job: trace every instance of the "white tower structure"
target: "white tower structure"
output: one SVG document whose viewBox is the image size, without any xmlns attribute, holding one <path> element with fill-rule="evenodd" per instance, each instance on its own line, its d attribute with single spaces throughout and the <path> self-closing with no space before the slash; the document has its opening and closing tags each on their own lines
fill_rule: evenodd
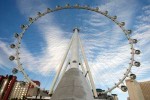
<svg viewBox="0 0 150 100">
<path fill-rule="evenodd" d="M 78 35 L 79 29 L 76 28 L 73 30 L 74 34 L 74 40 L 72 41 L 71 50 L 71 60 L 70 65 L 71 63 L 71 68 L 78 68 L 79 66 L 79 42 Z"/>
<path fill-rule="evenodd" d="M 53 82 L 52 87 L 51 85 L 50 93 L 52 96 L 51 100 L 94 100 L 94 97 L 97 97 L 97 95 L 93 80 L 85 55 L 84 50 L 81 43 L 80 39 L 78 35 L 79 29 L 76 28 L 72 31 L 74 32 L 72 38 L 70 42 L 67 50 L 65 54 L 64 58 L 61 63 Z M 81 53 L 83 57 L 86 67 L 86 68 L 89 78 L 91 84 L 90 85 L 92 86 L 89 86 L 89 85 L 85 76 L 85 73 L 82 73 L 81 69 L 80 71 L 79 68 L 79 58 L 80 60 L 79 53 L 79 47 L 80 47 L 82 52 Z M 57 83 L 60 73 L 65 61 L 68 54 L 69 50 L 71 51 L 70 65 L 70 69 L 69 70 L 65 72 L 66 68 L 64 68 L 63 72 L 64 74 L 61 79 L 57 86 L 54 85 Z M 85 71 L 83 66 L 81 66 L 83 71 L 84 71 Z M 54 88 L 54 87 L 56 87 L 55 91 Z M 81 65 L 83 65 L 82 63 Z M 65 67 L 67 67 L 66 65 Z"/>
</svg>

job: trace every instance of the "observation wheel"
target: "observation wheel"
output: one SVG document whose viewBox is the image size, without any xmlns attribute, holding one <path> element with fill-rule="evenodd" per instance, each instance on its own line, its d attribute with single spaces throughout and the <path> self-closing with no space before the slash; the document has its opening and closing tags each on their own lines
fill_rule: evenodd
<svg viewBox="0 0 150 100">
<path fill-rule="evenodd" d="M 32 24 L 44 16 L 50 13 L 51 13 L 62 10 L 69 9 L 81 9 L 86 10 L 97 13 L 98 14 L 102 15 L 109 19 L 117 25 L 123 32 L 127 39 L 130 46 L 131 56 L 130 55 L 130 60 L 127 70 L 126 68 L 126 72 L 123 73 L 121 73 L 125 75 L 117 82 L 112 86 L 102 93 L 107 93 L 112 91 L 114 89 L 118 87 L 123 91 L 125 92 L 127 91 L 127 87 L 124 84 L 124 80 L 128 77 L 130 77 L 132 79 L 136 79 L 136 75 L 132 73 L 131 69 L 132 69 L 133 66 L 139 67 L 140 66 L 140 62 L 136 61 L 135 58 L 135 54 L 140 54 L 140 50 L 136 50 L 133 45 L 137 43 L 137 39 L 132 39 L 130 36 L 130 35 L 132 32 L 132 30 L 125 29 L 125 22 L 120 22 L 117 20 L 117 16 L 112 16 L 108 14 L 108 11 L 101 11 L 98 7 L 94 8 L 87 6 L 88 5 L 82 6 L 77 4 L 72 6 L 68 4 L 64 5 L 66 6 L 56 6 L 56 8 L 52 9 L 48 8 L 44 11 L 46 12 L 38 12 L 37 16 L 31 18 L 30 16 L 29 21 L 29 23 L 25 25 L 21 25 L 22 32 L 18 33 L 15 33 L 15 37 L 17 40 L 17 42 L 10 45 L 11 48 L 16 50 L 16 51 L 15 55 L 12 55 L 8 58 L 12 61 L 15 60 L 17 61 L 17 65 L 12 71 L 13 74 L 17 74 L 19 70 L 19 72 L 21 72 L 27 81 L 36 87 L 41 88 L 33 82 L 29 77 L 27 73 L 25 72 L 21 62 L 20 59 L 21 58 L 20 55 L 21 54 L 20 50 L 22 39 L 25 34 L 25 32 L 29 29 Z"/>
</svg>

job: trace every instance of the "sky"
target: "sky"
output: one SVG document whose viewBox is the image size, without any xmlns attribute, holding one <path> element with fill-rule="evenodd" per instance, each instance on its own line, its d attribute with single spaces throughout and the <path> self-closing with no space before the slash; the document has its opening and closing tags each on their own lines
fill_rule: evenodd
<svg viewBox="0 0 150 100">
<path fill-rule="evenodd" d="M 60 64 L 61 61 L 73 32 L 72 30 L 77 26 L 80 30 L 79 36 L 83 45 L 94 80 L 97 89 L 98 88 L 106 89 L 110 88 L 121 79 L 128 68 L 131 56 L 130 52 L 130 47 L 127 39 L 124 34 L 119 27 L 114 24 L 111 20 L 97 13 L 84 10 L 70 9 L 54 12 L 44 16 L 34 23 L 26 32 L 22 39 L 20 53 L 22 63 L 26 73 L 28 74 L 31 79 L 41 81 L 41 89 L 49 89 L 52 81 Z M 71 5 L 79 4 L 82 5 L 88 5 L 91 7 L 98 7 L 102 11 L 108 11 L 111 16 L 117 15 L 117 20 L 120 22 L 125 22 L 125 28 L 133 31 L 130 37 L 138 40 L 138 44 L 135 44 L 135 49 L 141 50 L 141 54 L 135 56 L 135 60 L 141 62 L 141 66 L 137 67 L 133 66 L 131 72 L 137 75 L 137 81 L 150 81 L 150 60 L 149 62 L 150 54 L 150 0 L 132 0 L 128 1 L 122 0 L 85 0 L 87 1 L 81 0 L 56 0 L 41 0 L 1 0 L 0 3 L 0 65 L 0 74 L 2 75 L 11 74 L 12 69 L 17 66 L 15 61 L 12 62 L 8 59 L 10 55 L 14 55 L 15 51 L 8 46 L 11 44 L 16 43 L 16 39 L 14 37 L 14 33 L 20 33 L 21 31 L 20 25 L 28 23 L 28 18 L 37 16 L 37 12 L 44 12 L 48 8 L 54 9 L 57 5 L 64 6 L 68 3 Z M 114 93 L 118 94 L 119 100 L 126 100 L 129 94 L 122 92 L 118 87 L 109 94 Z M 18 80 L 24 80 L 23 74 L 19 73 L 15 75 L 18 77 Z M 81 61 L 83 61 L 82 58 L 81 56 Z"/>
</svg>

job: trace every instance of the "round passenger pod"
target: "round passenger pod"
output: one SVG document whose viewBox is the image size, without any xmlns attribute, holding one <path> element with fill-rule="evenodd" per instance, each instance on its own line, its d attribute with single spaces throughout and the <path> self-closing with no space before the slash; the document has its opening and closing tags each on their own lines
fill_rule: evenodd
<svg viewBox="0 0 150 100">
<path fill-rule="evenodd" d="M 17 74 L 18 73 L 18 69 L 17 68 L 13 68 L 12 72 L 13 74 Z"/>
<path fill-rule="evenodd" d="M 15 48 L 15 44 L 11 44 L 10 47 L 10 48 L 14 49 Z"/>
<path fill-rule="evenodd" d="M 12 61 L 16 58 L 14 56 L 10 56 L 9 59 L 10 60 Z"/>
<path fill-rule="evenodd" d="M 130 78 L 132 79 L 136 79 L 136 75 L 134 74 L 130 74 Z"/>
<path fill-rule="evenodd" d="M 126 86 L 124 85 L 122 85 L 121 88 L 122 91 L 125 92 L 128 90 Z"/>
<path fill-rule="evenodd" d="M 135 50 L 135 54 L 139 55 L 141 52 L 140 50 Z"/>
<path fill-rule="evenodd" d="M 134 64 L 137 68 L 138 67 L 140 66 L 140 62 L 135 61 Z"/>
</svg>

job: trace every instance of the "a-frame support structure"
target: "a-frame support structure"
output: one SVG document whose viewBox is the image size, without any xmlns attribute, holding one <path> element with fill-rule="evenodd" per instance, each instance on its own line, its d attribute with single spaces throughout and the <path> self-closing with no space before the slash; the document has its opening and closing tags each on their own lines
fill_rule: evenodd
<svg viewBox="0 0 150 100">
<path fill-rule="evenodd" d="M 71 100 L 67 98 L 72 98 L 75 100 L 85 99 L 88 100 L 92 100 L 93 97 L 97 97 L 97 94 L 95 86 L 93 79 L 88 63 L 80 38 L 78 34 L 80 29 L 76 28 L 73 31 L 73 35 L 68 45 L 67 49 L 59 67 L 57 71 L 50 89 L 49 94 L 52 95 L 52 100 L 58 100 L 56 99 L 62 100 L 60 99 Z M 69 63 L 70 65 L 70 69 L 66 72 L 67 67 L 68 65 L 64 66 L 67 56 L 70 50 L 71 54 Z M 59 83 L 58 84 L 56 88 L 56 85 L 56 84 L 60 75 L 61 71 L 62 70 L 63 75 Z M 85 67 L 83 67 L 83 63 L 79 60 L 81 59 L 79 55 L 79 50 L 81 50 L 81 54 L 85 65 Z M 85 74 L 87 74 L 89 78 L 89 80 L 90 86 L 87 84 L 87 80 L 85 76 Z M 80 70 L 79 69 L 79 65 L 80 65 L 83 72 L 82 74 Z M 54 86 L 56 89 L 54 92 Z M 64 69 L 63 66 L 65 67 Z M 79 89 L 77 88 L 80 87 Z M 91 94 L 91 98 L 90 96 Z M 91 89 L 90 87 L 91 86 Z"/>
</svg>

